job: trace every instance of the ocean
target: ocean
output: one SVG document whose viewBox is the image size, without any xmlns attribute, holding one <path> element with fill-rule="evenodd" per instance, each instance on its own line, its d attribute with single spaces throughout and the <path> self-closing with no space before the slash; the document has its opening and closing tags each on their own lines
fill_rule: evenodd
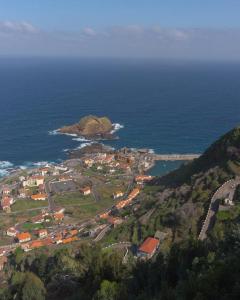
<svg viewBox="0 0 240 300">
<path fill-rule="evenodd" d="M 83 116 L 91 114 L 102 116 L 108 116 L 119 128 L 118 132 L 119 140 L 103 142 L 116 148 L 125 146 L 136 148 L 151 148 L 157 153 L 201 153 L 218 137 L 240 123 L 240 64 L 228 63 L 139 60 L 110 59 L 22 58 L 0 58 L 0 127 L 1 131 L 0 148 L 0 174 L 5 175 L 8 168 L 20 166 L 25 167 L 44 162 L 58 162 L 66 158 L 66 150 L 81 147 L 88 142 L 75 137 L 56 134 L 55 130 L 63 125 L 75 123 Z M 180 163 L 169 163 L 161 162 L 153 170 L 154 175 L 164 173 L 176 167 Z"/>
</svg>

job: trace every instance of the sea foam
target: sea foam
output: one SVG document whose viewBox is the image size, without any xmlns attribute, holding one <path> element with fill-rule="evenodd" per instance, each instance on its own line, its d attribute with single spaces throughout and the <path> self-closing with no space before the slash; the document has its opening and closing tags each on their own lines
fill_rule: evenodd
<svg viewBox="0 0 240 300">
<path fill-rule="evenodd" d="M 117 123 L 113 123 L 113 130 L 111 132 L 112 134 L 117 132 L 119 130 L 125 127 L 124 126 L 124 125 Z"/>
</svg>

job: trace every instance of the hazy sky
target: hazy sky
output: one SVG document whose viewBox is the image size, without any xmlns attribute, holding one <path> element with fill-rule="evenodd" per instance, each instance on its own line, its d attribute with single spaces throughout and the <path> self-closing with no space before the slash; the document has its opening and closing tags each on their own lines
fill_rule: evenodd
<svg viewBox="0 0 240 300">
<path fill-rule="evenodd" d="M 116 56 L 133 57 L 185 58 L 196 59 L 240 59 L 240 0 L 6 0 L 0 0 L 0 54 L 9 55 L 47 55 L 61 56 L 97 56 L 112 57 Z"/>
</svg>

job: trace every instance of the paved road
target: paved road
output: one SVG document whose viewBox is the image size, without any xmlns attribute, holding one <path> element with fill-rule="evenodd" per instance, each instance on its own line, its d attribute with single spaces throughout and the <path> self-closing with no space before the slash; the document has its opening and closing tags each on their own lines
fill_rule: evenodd
<svg viewBox="0 0 240 300">
<path fill-rule="evenodd" d="M 54 211 L 54 210 L 56 207 L 56 205 L 52 197 L 51 196 L 51 190 L 50 186 L 51 182 L 46 182 L 45 185 L 45 190 L 48 197 L 49 209 L 50 211 Z"/>
<path fill-rule="evenodd" d="M 97 242 L 101 240 L 110 229 L 110 225 L 107 225 L 97 236 L 94 240 L 94 242 Z"/>
<path fill-rule="evenodd" d="M 219 199 L 225 198 L 229 198 L 229 200 L 232 200 L 233 198 L 236 187 L 240 184 L 240 178 L 237 177 L 236 179 L 233 179 L 226 182 L 215 192 L 211 199 L 207 215 L 203 224 L 198 238 L 199 240 L 203 240 L 207 238 L 207 233 L 212 229 L 215 221 L 216 213 L 218 212 L 219 204 Z"/>
<path fill-rule="evenodd" d="M 121 249 L 124 248 L 129 247 L 133 244 L 129 242 L 117 242 L 119 243 L 114 243 L 107 246 L 102 249 L 117 248 Z"/>
</svg>

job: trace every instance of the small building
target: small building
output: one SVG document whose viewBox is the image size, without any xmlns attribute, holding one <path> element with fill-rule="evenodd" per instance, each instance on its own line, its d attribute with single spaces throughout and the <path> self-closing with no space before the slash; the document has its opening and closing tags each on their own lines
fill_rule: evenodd
<svg viewBox="0 0 240 300">
<path fill-rule="evenodd" d="M 29 190 L 25 189 L 26 188 L 21 188 L 20 190 L 19 188 L 18 195 L 19 193 L 19 198 L 27 198 L 29 195 Z"/>
<path fill-rule="evenodd" d="M 32 241 L 29 245 L 29 247 L 31 250 L 39 248 L 43 246 L 43 244 L 41 240 L 36 240 Z"/>
<path fill-rule="evenodd" d="M 19 179 L 20 182 L 22 182 L 26 180 L 25 176 L 20 176 Z"/>
<path fill-rule="evenodd" d="M 60 207 L 55 207 L 53 212 L 56 214 L 57 213 L 64 213 L 65 209 L 66 208 Z"/>
<path fill-rule="evenodd" d="M 32 217 L 31 221 L 35 224 L 40 224 L 44 222 L 44 216 L 42 215 L 39 215 Z"/>
<path fill-rule="evenodd" d="M 90 158 L 87 158 L 83 159 L 83 161 L 84 165 L 88 167 L 92 167 L 93 163 L 94 165 L 94 160 Z"/>
<path fill-rule="evenodd" d="M 142 184 L 145 182 L 148 182 L 152 180 L 153 178 L 152 176 L 148 175 L 139 175 L 135 177 L 135 181 L 136 183 L 141 185 Z"/>
<path fill-rule="evenodd" d="M 80 189 L 80 191 L 84 196 L 92 194 L 91 193 L 91 188 L 89 187 L 84 187 Z"/>
<path fill-rule="evenodd" d="M 44 238 L 48 236 L 48 231 L 45 229 L 40 229 L 38 232 L 39 239 L 40 238 Z"/>
<path fill-rule="evenodd" d="M 29 232 L 22 232 L 24 233 L 19 233 L 16 235 L 18 242 L 22 243 L 27 242 L 31 240 L 31 236 Z"/>
<path fill-rule="evenodd" d="M 30 186 L 28 187 L 33 187 L 38 186 L 42 184 L 44 184 L 44 176 L 36 175 L 29 177 L 27 180 L 23 181 L 23 187 Z"/>
<path fill-rule="evenodd" d="M 3 210 L 4 211 L 8 213 L 11 212 L 11 206 L 13 203 L 13 198 L 12 198 L 8 196 L 4 196 L 1 201 L 1 206 Z"/>
<path fill-rule="evenodd" d="M 49 172 L 49 168 L 46 167 L 44 168 L 39 169 L 39 171 L 41 175 L 42 176 L 46 176 Z"/>
<path fill-rule="evenodd" d="M 105 212 L 99 215 L 99 218 L 102 219 L 107 219 L 109 217 L 110 211 L 106 211 L 108 212 Z"/>
<path fill-rule="evenodd" d="M 15 236 L 19 233 L 18 232 L 15 227 L 12 227 L 8 228 L 6 232 L 7 236 L 13 237 L 17 237 Z"/>
<path fill-rule="evenodd" d="M 159 246 L 159 240 L 155 238 L 149 237 L 148 237 L 139 248 L 137 254 L 138 257 L 141 258 L 146 259 L 150 259 L 156 252 Z"/>
<path fill-rule="evenodd" d="M 117 199 L 123 196 L 125 194 L 121 191 L 117 191 L 113 193 L 113 199 Z"/>
<path fill-rule="evenodd" d="M 70 236 L 76 236 L 78 234 L 78 230 L 77 229 L 73 229 L 68 232 L 72 235 Z"/>
<path fill-rule="evenodd" d="M 47 199 L 47 194 L 43 194 L 39 193 L 39 194 L 32 195 L 31 198 L 33 200 L 37 200 L 42 201 Z"/>
<path fill-rule="evenodd" d="M 54 215 L 54 219 L 57 221 L 62 221 L 64 218 L 64 214 L 62 213 L 55 213 Z"/>
<path fill-rule="evenodd" d="M 62 235 L 63 234 L 59 233 L 55 236 L 54 241 L 56 244 L 61 244 L 62 242 L 62 238 L 63 240 Z"/>
<path fill-rule="evenodd" d="M 2 194 L 6 196 L 6 195 L 10 195 L 11 191 L 11 190 L 8 186 L 4 186 L 6 187 L 3 187 L 2 192 Z"/>
<path fill-rule="evenodd" d="M 8 260 L 6 256 L 1 256 L 0 259 L 0 271 L 2 271 L 3 270 L 5 265 L 6 265 Z"/>
<path fill-rule="evenodd" d="M 123 219 L 122 219 L 118 217 L 109 217 L 107 220 L 107 222 L 113 226 L 114 228 L 119 225 L 123 223 Z"/>
<path fill-rule="evenodd" d="M 71 177 L 68 175 L 61 175 L 59 178 L 59 182 L 63 182 L 71 180 Z"/>
</svg>

